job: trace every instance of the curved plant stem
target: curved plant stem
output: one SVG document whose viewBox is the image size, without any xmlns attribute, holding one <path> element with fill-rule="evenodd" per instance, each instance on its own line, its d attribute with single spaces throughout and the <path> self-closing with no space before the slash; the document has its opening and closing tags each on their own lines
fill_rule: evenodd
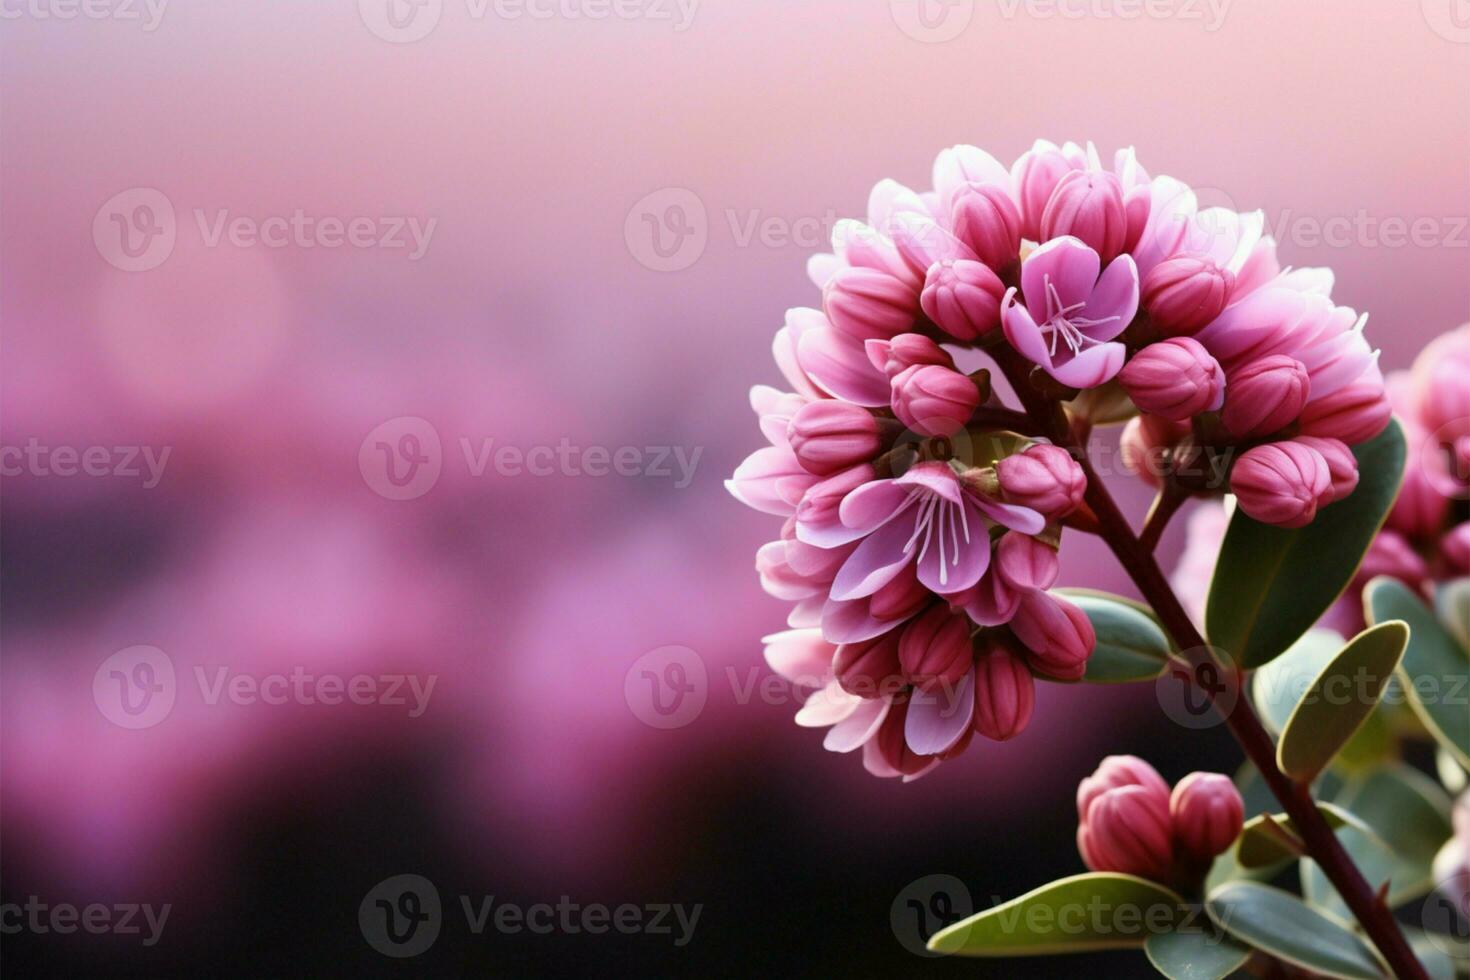
<svg viewBox="0 0 1470 980">
<path fill-rule="evenodd" d="M 1152 552 L 1156 549 L 1169 522 L 1188 498 L 1188 494 L 1176 487 L 1172 482 L 1168 482 L 1155 501 L 1147 518 L 1140 540 L 1143 546 Z"/>
<path fill-rule="evenodd" d="M 1231 705 L 1217 700 L 1225 691 L 1241 692 L 1245 676 L 1236 666 L 1219 662 L 1176 595 L 1155 558 L 1152 547 L 1138 537 L 1090 463 L 1084 441 L 1077 439 L 1060 404 L 1037 393 L 1026 380 L 1031 366 L 1005 351 L 997 358 L 1029 414 L 1044 425 L 1052 441 L 1073 451 L 1087 478 L 1086 500 L 1096 518 L 1100 533 L 1193 668 L 1190 675 L 1226 721 L 1226 725 L 1292 821 L 1309 857 L 1321 868 L 1394 973 L 1403 980 L 1429 980 L 1382 897 L 1367 882 L 1320 813 L 1308 786 L 1293 781 L 1277 768 L 1275 746 L 1245 696 L 1235 696 Z M 1231 684 L 1199 684 L 1200 678 L 1229 675 Z"/>
</svg>

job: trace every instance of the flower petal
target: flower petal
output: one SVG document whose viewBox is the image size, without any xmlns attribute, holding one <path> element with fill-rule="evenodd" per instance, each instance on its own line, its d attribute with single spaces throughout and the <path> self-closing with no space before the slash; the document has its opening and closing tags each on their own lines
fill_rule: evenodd
<svg viewBox="0 0 1470 980">
<path fill-rule="evenodd" d="M 905 720 L 905 741 L 912 751 L 920 755 L 937 755 L 954 746 L 969 728 L 973 720 L 975 671 L 973 667 L 956 685 L 938 687 L 930 692 L 913 691 Z"/>
<path fill-rule="evenodd" d="M 1126 347 L 1120 343 L 1106 343 L 1084 350 L 1064 363 L 1049 368 L 1050 375 L 1063 384 L 1073 388 L 1086 389 L 1097 387 L 1113 379 L 1122 369 L 1126 356 Z"/>
<path fill-rule="evenodd" d="M 830 729 L 822 745 L 826 750 L 838 753 L 848 753 L 864 746 L 876 735 L 888 713 L 891 703 L 888 698 L 879 698 L 863 702 L 853 713 Z"/>
<path fill-rule="evenodd" d="M 912 552 L 905 547 L 913 533 L 913 528 L 903 521 L 891 521 L 867 536 L 842 567 L 835 578 L 831 591 L 832 598 L 839 600 L 857 599 L 870 596 L 896 577 L 912 560 Z"/>
</svg>

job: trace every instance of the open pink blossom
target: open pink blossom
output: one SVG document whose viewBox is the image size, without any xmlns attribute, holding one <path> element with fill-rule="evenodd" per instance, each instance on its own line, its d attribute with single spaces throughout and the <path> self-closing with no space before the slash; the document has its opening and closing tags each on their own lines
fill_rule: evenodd
<svg viewBox="0 0 1470 980">
<path fill-rule="evenodd" d="M 1096 387 L 1112 379 L 1123 368 L 1126 346 L 1114 340 L 1131 324 L 1140 304 L 1137 270 L 1131 257 L 1123 254 L 1102 270 L 1099 255 L 1076 238 L 1064 237 L 1047 242 L 1030 255 L 1021 268 L 1024 305 L 1015 302 L 1016 288 L 1006 292 L 1002 323 L 1007 339 L 1018 351 L 1065 385 L 1082 389 Z"/>
<path fill-rule="evenodd" d="M 898 478 L 870 482 L 847 495 L 840 507 L 841 522 L 863 541 L 839 572 L 831 590 L 833 599 L 850 600 L 872 595 L 911 564 L 916 564 L 919 582 L 937 594 L 961 592 L 977 584 L 990 565 L 991 542 L 988 528 L 996 524 L 1028 534 L 1040 533 L 1046 521 L 1035 511 L 991 499 L 964 487 L 948 463 L 921 463 Z"/>
</svg>

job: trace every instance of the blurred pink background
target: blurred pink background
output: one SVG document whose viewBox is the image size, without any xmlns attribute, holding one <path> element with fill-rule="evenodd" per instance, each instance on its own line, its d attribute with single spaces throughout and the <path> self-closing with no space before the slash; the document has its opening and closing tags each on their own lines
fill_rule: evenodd
<svg viewBox="0 0 1470 980">
<path fill-rule="evenodd" d="M 1366 311 L 1386 367 L 1405 367 L 1425 340 L 1470 318 L 1470 42 L 1437 3 L 1232 0 L 1222 14 L 1123 20 L 1108 0 L 1069 5 L 1081 18 L 983 2 L 951 41 L 922 40 L 906 2 L 701 0 L 683 31 L 674 19 L 504 18 L 449 0 L 428 36 L 406 44 L 380 38 L 355 2 L 175 3 L 149 31 L 134 21 L 18 17 L 3 24 L 0 243 L 4 446 L 169 448 L 162 479 L 44 475 L 26 467 L 4 477 L 3 829 L 12 881 L 59 895 L 194 895 L 192 916 L 212 915 L 262 793 L 310 808 L 362 759 L 395 758 L 426 775 L 415 805 L 481 875 L 555 892 L 672 875 L 707 833 L 687 780 L 764 771 L 799 815 L 790 828 L 834 863 L 904 835 L 1001 840 L 1032 813 L 1066 811 L 1076 780 L 1117 744 L 1157 732 L 1152 691 L 1045 688 L 1040 719 L 1022 741 L 977 752 L 912 787 L 879 784 L 790 724 L 795 704 L 742 703 L 726 676 L 763 677 L 759 637 L 782 627 L 784 605 L 760 593 L 752 556 L 779 528 L 729 499 L 720 482 L 760 439 L 744 397 L 751 383 L 777 381 L 768 343 L 786 308 L 819 302 L 803 268 L 836 217 L 859 214 L 876 179 L 923 184 L 937 149 L 970 141 L 1009 161 L 1040 137 L 1136 146 L 1146 168 L 1195 183 L 1206 203 L 1265 209 L 1285 263 L 1335 267 L 1339 301 Z M 432 699 L 418 718 L 393 705 L 207 705 L 193 679 L 195 666 L 260 676 L 280 672 L 436 676 Z M 461 448 L 636 446 L 700 454 L 689 486 L 674 476 L 475 475 Z M 260 223 L 273 216 L 435 222 L 425 249 L 208 244 L 220 211 Z M 93 700 L 93 674 L 112 653 L 140 644 L 164 650 L 180 677 L 168 718 L 136 732 L 114 725 Z M 647 726 L 624 698 L 624 677 L 644 653 L 671 644 L 695 650 L 712 678 L 704 712 L 673 732 Z M 93 239 L 99 208 L 134 187 L 159 190 L 175 212 L 173 250 L 155 269 L 123 272 Z M 404 416 L 425 420 L 441 441 L 438 482 L 413 500 L 386 500 L 371 477 L 369 432 Z M 669 202 L 679 188 L 704 251 L 655 272 L 639 202 Z M 1065 551 L 1069 583 L 1127 589 L 1100 551 L 1074 535 Z M 1055 866 L 1075 860 L 1057 840 Z"/>
</svg>

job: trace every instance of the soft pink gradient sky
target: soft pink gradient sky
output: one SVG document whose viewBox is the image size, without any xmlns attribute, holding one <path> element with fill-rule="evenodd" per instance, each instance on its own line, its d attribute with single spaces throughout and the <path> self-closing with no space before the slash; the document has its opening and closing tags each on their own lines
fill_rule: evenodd
<svg viewBox="0 0 1470 980">
<path fill-rule="evenodd" d="M 628 835 L 660 810 L 668 772 L 718 753 L 743 752 L 835 789 L 810 804 L 837 813 L 921 814 L 937 828 L 960 819 L 938 804 L 979 800 L 991 778 L 1043 783 L 1032 804 L 1054 806 L 1097 760 L 1088 746 L 1061 747 L 1088 712 L 1126 726 L 1152 696 L 1050 688 L 1029 737 L 961 763 L 977 779 L 940 775 L 901 792 L 876 784 L 789 725 L 790 706 L 738 705 L 726 688 L 691 727 L 672 734 L 644 727 L 623 703 L 623 675 L 642 652 L 671 643 L 695 648 L 715 673 L 759 664 L 759 636 L 781 626 L 782 605 L 761 595 L 751 564 L 773 523 L 732 503 L 719 482 L 759 440 L 744 391 L 777 378 L 768 343 L 786 308 L 819 301 L 802 268 L 813 246 L 741 244 L 751 220 L 786 226 L 859 213 L 877 178 L 923 183 L 938 148 L 971 141 L 1009 161 L 1038 137 L 1136 146 L 1145 166 L 1207 188 L 1205 202 L 1265 209 L 1286 263 L 1335 267 L 1339 301 L 1372 312 L 1369 330 L 1391 368 L 1470 314 L 1470 46 L 1434 33 L 1419 1 L 1232 0 L 1217 31 L 1198 21 L 1040 18 L 984 2 L 958 39 L 931 45 L 904 34 L 887 2 L 702 0 L 685 32 L 664 21 L 475 19 L 455 0 L 428 38 L 399 46 L 372 35 L 351 0 L 172 4 L 153 33 L 123 22 L 8 20 L 3 26 L 0 239 L 4 444 L 172 446 L 170 468 L 156 490 L 119 479 L 7 478 L 8 544 L 22 549 L 8 587 L 44 554 L 49 577 L 7 611 L 4 830 L 39 847 L 41 866 L 72 882 L 179 873 L 251 786 L 280 786 L 349 733 L 356 746 L 428 738 L 453 746 L 443 797 L 426 802 L 471 842 L 489 820 L 543 872 L 613 875 L 639 861 Z M 418 725 L 386 712 L 184 710 L 145 733 L 113 729 L 91 703 L 91 672 L 111 652 L 141 642 L 166 648 L 178 664 L 438 672 L 438 702 Z M 691 487 L 656 479 L 472 478 L 457 453 L 459 437 L 513 445 L 679 446 L 704 451 Z M 436 220 L 427 252 L 203 247 L 192 212 L 268 217 L 300 209 L 317 216 Z M 398 503 L 376 497 L 357 470 L 358 446 L 377 424 L 400 415 L 428 418 L 445 441 L 445 475 L 426 497 Z M 114 193 L 157 187 L 177 210 L 179 245 L 159 269 L 125 274 L 104 262 L 92 240 L 93 215 Z M 708 248 L 692 267 L 666 274 L 641 266 L 624 233 L 631 207 L 666 187 L 692 190 L 707 213 Z M 1371 231 L 1337 248 L 1305 240 L 1322 221 L 1430 221 L 1434 245 L 1393 247 Z M 1071 582 L 1123 587 L 1094 545 L 1068 541 Z M 123 758 L 136 776 L 117 785 L 85 775 L 113 771 Z M 993 809 L 978 818 L 1000 828 L 1017 815 Z"/>
</svg>

